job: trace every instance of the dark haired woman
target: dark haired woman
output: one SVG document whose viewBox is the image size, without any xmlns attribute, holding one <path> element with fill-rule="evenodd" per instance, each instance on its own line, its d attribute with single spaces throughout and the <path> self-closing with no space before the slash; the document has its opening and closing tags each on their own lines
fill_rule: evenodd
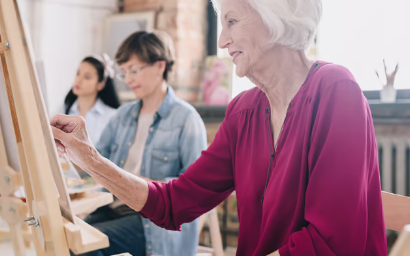
<svg viewBox="0 0 410 256">
<path fill-rule="evenodd" d="M 64 114 L 71 115 L 81 116 L 85 119 L 87 128 L 90 132 L 89 135 L 92 142 L 97 143 L 103 130 L 112 116 L 115 114 L 116 110 L 120 105 L 119 99 L 115 90 L 112 78 L 114 74 L 110 61 L 107 55 L 102 56 L 104 57 L 92 57 L 90 56 L 83 59 L 78 68 L 74 84 L 72 88 L 67 95 L 65 99 Z"/>
</svg>

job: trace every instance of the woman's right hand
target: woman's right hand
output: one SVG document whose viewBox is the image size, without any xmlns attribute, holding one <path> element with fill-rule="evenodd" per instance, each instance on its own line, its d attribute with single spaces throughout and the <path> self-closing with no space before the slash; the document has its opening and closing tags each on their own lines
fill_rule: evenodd
<svg viewBox="0 0 410 256">
<path fill-rule="evenodd" d="M 88 135 L 85 124 L 85 120 L 79 116 L 69 116 L 59 114 L 51 118 L 50 122 L 52 129 L 53 134 L 59 154 L 63 154 L 66 153 L 68 157 L 72 162 L 86 172 L 89 168 L 87 167 L 95 161 L 95 160 L 99 161 L 100 157 L 101 157 L 93 145 Z"/>
</svg>

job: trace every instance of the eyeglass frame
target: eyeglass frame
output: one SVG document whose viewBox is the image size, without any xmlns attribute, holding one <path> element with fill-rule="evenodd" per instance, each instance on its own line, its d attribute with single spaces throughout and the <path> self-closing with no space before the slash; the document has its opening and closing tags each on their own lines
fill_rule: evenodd
<svg viewBox="0 0 410 256">
<path fill-rule="evenodd" d="M 149 63 L 147 64 L 142 66 L 142 67 L 134 69 L 128 72 L 121 72 L 117 74 L 116 73 L 116 78 L 119 80 L 124 82 L 128 74 L 133 76 L 137 76 L 141 71 L 147 67 L 151 66 L 155 63 Z"/>
</svg>

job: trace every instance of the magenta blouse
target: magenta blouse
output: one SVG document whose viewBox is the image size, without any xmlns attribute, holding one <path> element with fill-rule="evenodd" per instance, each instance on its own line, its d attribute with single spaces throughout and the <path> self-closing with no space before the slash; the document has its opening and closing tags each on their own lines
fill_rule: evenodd
<svg viewBox="0 0 410 256">
<path fill-rule="evenodd" d="M 305 82 L 289 105 L 282 132 L 278 140 L 276 153 L 273 148 L 274 143 L 270 124 L 270 106 L 266 95 L 257 87 L 241 94 L 232 101 L 228 107 L 225 118 L 212 144 L 180 177 L 167 183 L 149 183 L 149 199 L 140 213 L 159 226 L 172 230 L 180 230 L 181 224 L 189 222 L 218 205 L 234 191 L 236 191 L 239 223 L 239 237 L 237 255 L 265 256 L 279 249 L 280 256 L 383 256 L 387 254 L 385 229 L 383 217 L 377 149 L 371 114 L 367 101 L 351 73 L 341 66 L 319 61 L 313 65 Z"/>
</svg>

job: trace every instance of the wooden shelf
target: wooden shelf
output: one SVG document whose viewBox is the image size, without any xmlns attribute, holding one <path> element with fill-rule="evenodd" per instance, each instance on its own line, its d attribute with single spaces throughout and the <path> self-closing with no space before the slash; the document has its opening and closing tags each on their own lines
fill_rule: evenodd
<svg viewBox="0 0 410 256">
<path fill-rule="evenodd" d="M 75 195 L 71 202 L 71 206 L 74 214 L 77 215 L 87 214 L 91 213 L 100 207 L 107 205 L 113 202 L 113 196 L 111 193 L 105 192 L 85 192 L 81 193 Z"/>
</svg>

